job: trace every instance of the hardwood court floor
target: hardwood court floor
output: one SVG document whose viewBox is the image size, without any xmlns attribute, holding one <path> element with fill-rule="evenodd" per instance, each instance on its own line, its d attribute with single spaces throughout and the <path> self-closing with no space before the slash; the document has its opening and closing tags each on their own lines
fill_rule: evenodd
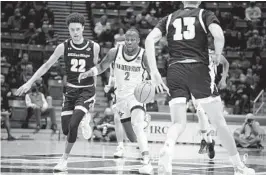
<svg viewBox="0 0 266 175">
<path fill-rule="evenodd" d="M 52 140 L 47 139 L 19 140 L 10 142 L 4 141 L 6 140 L 1 141 L 1 174 L 6 175 L 37 175 L 60 174 L 67 174 L 65 173 L 53 173 L 53 168 L 56 164 L 61 156 L 64 149 L 64 141 Z M 116 148 L 116 144 L 105 142 L 87 142 L 82 139 L 78 139 L 74 147 L 68 163 L 68 175 L 89 175 L 93 174 L 112 175 L 138 174 L 137 170 L 140 166 L 139 158 L 140 156 L 135 144 L 126 144 L 126 154 L 124 159 L 114 159 L 112 155 Z M 206 154 L 202 155 L 198 154 L 199 145 L 176 145 L 173 166 L 173 175 L 233 175 L 233 169 L 223 148 L 218 146 L 216 148 L 216 156 L 213 161 L 209 160 Z M 258 175 L 266 174 L 266 151 L 250 150 L 241 149 L 240 152 L 242 156 L 245 152 L 249 154 L 249 158 L 247 162 L 248 166 L 254 168 Z M 163 144 L 150 143 L 149 145 L 152 159 L 152 163 L 154 167 L 154 174 L 158 174 L 157 171 L 158 153 Z"/>
</svg>

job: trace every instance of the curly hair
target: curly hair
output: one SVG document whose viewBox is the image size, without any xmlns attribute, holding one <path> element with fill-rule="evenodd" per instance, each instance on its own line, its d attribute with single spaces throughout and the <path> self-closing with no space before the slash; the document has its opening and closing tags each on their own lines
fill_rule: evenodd
<svg viewBox="0 0 266 175">
<path fill-rule="evenodd" d="M 66 21 L 67 25 L 69 25 L 71 23 L 80 23 L 83 27 L 85 24 L 85 19 L 84 15 L 83 15 L 79 13 L 71 13 L 71 14 L 67 16 Z"/>
</svg>

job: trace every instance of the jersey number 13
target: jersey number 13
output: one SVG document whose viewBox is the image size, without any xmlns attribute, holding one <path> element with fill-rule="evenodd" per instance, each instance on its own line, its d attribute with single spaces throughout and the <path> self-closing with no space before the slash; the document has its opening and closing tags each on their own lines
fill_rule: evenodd
<svg viewBox="0 0 266 175">
<path fill-rule="evenodd" d="M 182 18 L 178 18 L 174 20 L 173 25 L 175 29 L 175 33 L 173 37 L 173 40 L 187 40 L 194 39 L 195 35 L 195 17 L 186 17 Z M 185 27 L 188 29 L 184 31 L 182 30 Z"/>
</svg>

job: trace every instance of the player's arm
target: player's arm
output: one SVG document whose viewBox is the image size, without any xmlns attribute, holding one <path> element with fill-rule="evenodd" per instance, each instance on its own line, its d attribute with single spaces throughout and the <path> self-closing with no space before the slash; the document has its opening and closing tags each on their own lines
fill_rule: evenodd
<svg viewBox="0 0 266 175">
<path fill-rule="evenodd" d="M 145 51 L 145 54 L 143 56 L 143 65 L 144 67 L 147 71 L 149 74 L 151 71 L 151 70 L 149 66 L 147 56 Z"/>
<path fill-rule="evenodd" d="M 89 70 L 85 72 L 80 74 L 78 79 L 80 83 L 81 78 L 82 79 L 86 79 L 84 78 L 96 76 L 104 72 L 111 64 L 115 59 L 116 54 L 117 52 L 117 48 L 113 48 L 111 49 L 110 49 L 106 56 L 104 58 L 101 62 L 101 63 L 98 64 Z"/>
<path fill-rule="evenodd" d="M 21 95 L 29 90 L 32 84 L 38 79 L 46 73 L 50 68 L 64 53 L 64 43 L 62 43 L 58 45 L 53 53 L 50 57 L 48 61 L 44 63 L 26 83 L 17 90 L 16 95 Z"/>
<path fill-rule="evenodd" d="M 147 59 L 148 60 L 147 64 L 149 65 L 150 71 L 158 71 L 156 62 L 155 51 L 155 43 L 156 43 L 161 39 L 163 35 L 165 35 L 167 31 L 166 32 L 168 16 L 167 16 L 163 18 L 162 18 L 151 32 L 150 32 L 145 41 L 145 47 Z"/>
<path fill-rule="evenodd" d="M 32 84 L 33 83 L 47 72 L 51 67 L 64 53 L 64 44 L 62 43 L 60 44 L 56 47 L 56 48 L 54 52 L 50 57 L 48 61 L 41 66 L 35 73 L 28 82 Z"/>
<path fill-rule="evenodd" d="M 97 65 L 98 64 L 100 49 L 100 47 L 98 43 L 94 42 L 94 58 L 93 62 L 94 60 L 94 65 Z M 96 88 L 97 85 L 97 76 L 94 76 L 94 82 Z"/>
<path fill-rule="evenodd" d="M 224 65 L 223 66 L 222 78 L 226 79 L 228 75 L 229 69 L 229 63 L 226 58 L 222 55 L 221 54 L 220 64 Z"/>
</svg>

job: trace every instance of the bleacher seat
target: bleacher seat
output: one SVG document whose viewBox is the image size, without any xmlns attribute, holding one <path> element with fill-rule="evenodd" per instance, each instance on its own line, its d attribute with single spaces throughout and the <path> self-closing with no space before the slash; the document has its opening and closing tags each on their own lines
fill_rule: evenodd
<svg viewBox="0 0 266 175">
<path fill-rule="evenodd" d="M 19 43 L 13 43 L 12 46 L 13 49 L 26 50 L 28 50 L 28 45 Z"/>
<path fill-rule="evenodd" d="M 208 9 L 215 9 L 219 6 L 216 5 L 218 4 L 214 2 L 215 3 L 211 2 L 206 2 L 205 7 Z"/>
<path fill-rule="evenodd" d="M 247 26 L 247 22 L 244 20 L 237 20 L 235 26 L 236 24 L 236 28 L 246 28 Z"/>
<path fill-rule="evenodd" d="M 106 13 L 108 16 L 108 17 L 113 16 L 117 17 L 119 13 L 118 14 L 118 10 L 112 10 L 108 9 L 107 8 Z"/>
<path fill-rule="evenodd" d="M 228 58 L 239 58 L 239 56 L 238 52 L 234 51 L 227 51 L 226 56 Z"/>
<path fill-rule="evenodd" d="M 130 1 L 121 1 L 120 4 L 121 7 L 131 7 L 132 6 L 132 2 Z"/>
<path fill-rule="evenodd" d="M 126 10 L 119 10 L 119 15 L 122 16 L 126 16 L 126 12 L 127 14 Z"/>
<path fill-rule="evenodd" d="M 15 32 L 14 34 L 12 31 L 11 35 L 13 40 L 15 40 L 19 42 L 24 40 L 25 38 L 23 33 L 19 33 Z"/>
<path fill-rule="evenodd" d="M 29 45 L 28 47 L 29 51 L 44 51 L 44 46 L 42 45 Z"/>
<path fill-rule="evenodd" d="M 12 38 L 10 34 L 11 33 L 6 32 L 2 32 L 1 35 L 1 42 L 11 42 Z"/>
<path fill-rule="evenodd" d="M 245 57 L 249 59 L 253 57 L 253 52 L 251 51 L 245 51 L 244 53 Z"/>
<path fill-rule="evenodd" d="M 219 2 L 218 6 L 221 12 L 222 11 L 230 11 L 232 7 L 232 4 L 228 2 Z"/>
<path fill-rule="evenodd" d="M 12 44 L 8 42 L 1 42 L 1 48 L 6 49 L 12 49 Z"/>
<path fill-rule="evenodd" d="M 105 14 L 105 10 L 103 9 L 92 9 L 92 14 L 95 16 L 101 16 Z"/>
</svg>

